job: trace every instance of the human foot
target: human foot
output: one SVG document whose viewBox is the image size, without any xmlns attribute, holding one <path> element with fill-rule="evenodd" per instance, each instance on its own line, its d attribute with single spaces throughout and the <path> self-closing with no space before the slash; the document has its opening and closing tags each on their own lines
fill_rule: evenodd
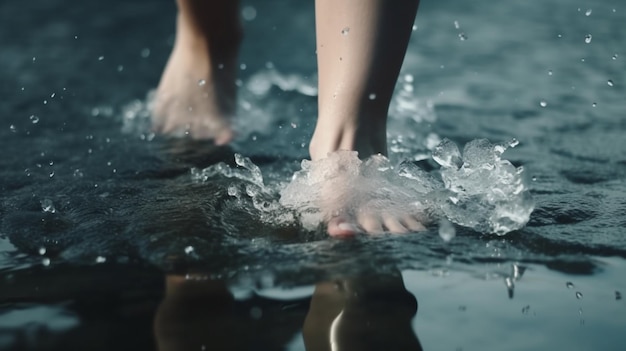
<svg viewBox="0 0 626 351">
<path fill-rule="evenodd" d="M 404 233 L 424 230 L 425 217 L 423 204 L 419 202 L 419 195 L 406 184 L 406 179 L 399 177 L 391 167 L 388 160 L 381 155 L 375 155 L 362 162 L 355 152 L 341 150 L 330 154 L 325 158 L 312 161 L 303 161 L 303 169 L 295 175 L 294 179 L 282 193 L 281 203 L 300 212 L 304 227 L 315 227 L 320 221 L 326 225 L 328 234 L 332 236 L 350 236 L 360 233 L 372 234 L 391 233 Z"/>
<path fill-rule="evenodd" d="M 235 68 L 239 41 L 234 39 L 219 46 L 206 35 L 196 30 L 190 29 L 183 16 L 179 16 L 176 42 L 160 81 L 153 106 L 153 127 L 156 132 L 176 136 L 189 136 L 194 139 L 213 139 L 217 145 L 227 144 L 233 137 L 231 122 L 236 106 Z"/>
</svg>

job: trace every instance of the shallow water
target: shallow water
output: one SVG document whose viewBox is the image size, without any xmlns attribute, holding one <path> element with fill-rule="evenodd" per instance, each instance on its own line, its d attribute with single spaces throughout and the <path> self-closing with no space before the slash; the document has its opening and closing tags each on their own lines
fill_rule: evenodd
<svg viewBox="0 0 626 351">
<path fill-rule="evenodd" d="M 224 162 L 235 168 L 234 152 L 250 158 L 261 170 L 266 184 L 284 185 L 305 157 L 316 110 L 313 2 L 245 2 L 256 9 L 256 18 L 244 22 L 247 34 L 241 55 L 240 137 L 231 149 L 217 149 L 202 143 L 171 142 L 145 133 L 131 117 L 140 117 L 147 92 L 155 87 L 173 40 L 174 3 L 138 1 L 96 3 L 45 1 L 0 4 L 0 21 L 13 30 L 0 32 L 1 153 L 0 166 L 0 349 L 84 349 L 94 337 L 104 341 L 100 349 L 154 349 L 153 324 L 155 313 L 165 307 L 163 273 L 191 274 L 191 280 L 209 286 L 216 279 L 236 297 L 233 309 L 216 316 L 230 320 L 262 349 L 303 349 L 302 327 L 306 316 L 332 307 L 308 308 L 312 285 L 334 280 L 385 296 L 407 291 L 418 300 L 417 314 L 389 321 L 411 329 L 402 336 L 382 328 L 381 340 L 409 341 L 396 349 L 411 348 L 414 334 L 424 349 L 502 350 L 567 348 L 619 350 L 623 344 L 624 302 L 626 184 L 626 124 L 624 31 L 626 8 L 616 0 L 572 4 L 564 0 L 512 4 L 485 0 L 468 3 L 423 1 L 391 111 L 389 131 L 392 163 L 410 159 L 431 168 L 430 149 L 445 137 L 461 145 L 480 137 L 503 143 L 515 137 L 521 144 L 502 156 L 525 169 L 536 206 L 527 227 L 501 237 L 456 227 L 456 236 L 445 243 L 435 227 L 424 233 L 336 240 L 255 207 L 251 196 L 232 197 L 232 189 L 245 191 L 248 181 L 220 176 L 200 180 L 191 172 Z M 386 315 L 348 300 L 344 309 L 378 321 Z M 383 299 L 381 311 L 411 311 L 411 306 Z M 225 326 L 224 339 L 200 340 L 199 345 L 232 341 L 237 333 Z M 213 292 L 199 306 L 212 306 L 229 297 Z M 165 326 L 191 325 L 178 314 Z"/>
</svg>

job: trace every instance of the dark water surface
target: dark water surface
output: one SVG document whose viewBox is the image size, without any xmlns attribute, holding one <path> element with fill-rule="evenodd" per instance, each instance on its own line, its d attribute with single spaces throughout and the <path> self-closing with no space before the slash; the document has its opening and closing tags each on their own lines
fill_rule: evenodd
<svg viewBox="0 0 626 351">
<path fill-rule="evenodd" d="M 240 136 L 232 148 L 215 148 L 208 144 L 162 140 L 141 128 L 146 93 L 155 87 L 173 41 L 174 3 L 169 1 L 120 1 L 96 2 L 41 0 L 0 4 L 0 135 L 0 350 L 228 350 L 330 349 L 331 338 L 339 349 L 412 350 L 622 350 L 625 344 L 626 304 L 621 296 L 626 290 L 626 104 L 626 7 L 617 0 L 582 2 L 423 1 L 391 111 L 389 133 L 392 161 L 422 159 L 437 140 L 446 137 L 461 145 L 479 137 L 501 142 L 515 138 L 521 143 L 503 156 L 525 169 L 536 206 L 527 227 L 504 236 L 484 235 L 459 227 L 450 243 L 441 240 L 436 227 L 420 234 L 330 239 L 320 231 L 305 231 L 283 211 L 272 211 L 278 192 L 305 157 L 316 111 L 313 1 L 245 1 L 246 33 L 241 59 L 239 122 Z M 232 197 L 232 189 L 249 190 L 249 180 L 218 173 L 203 179 L 196 170 L 223 162 L 234 166 L 234 152 L 250 158 L 262 171 L 266 187 L 262 193 Z"/>
</svg>

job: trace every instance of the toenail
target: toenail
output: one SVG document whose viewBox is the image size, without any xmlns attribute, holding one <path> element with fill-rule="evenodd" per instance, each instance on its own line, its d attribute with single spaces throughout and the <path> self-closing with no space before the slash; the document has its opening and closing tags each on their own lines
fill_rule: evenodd
<svg viewBox="0 0 626 351">
<path fill-rule="evenodd" d="M 358 228 L 354 225 L 353 224 L 344 222 L 345 223 L 340 223 L 338 226 L 339 229 L 348 231 L 357 232 L 358 230 Z"/>
</svg>

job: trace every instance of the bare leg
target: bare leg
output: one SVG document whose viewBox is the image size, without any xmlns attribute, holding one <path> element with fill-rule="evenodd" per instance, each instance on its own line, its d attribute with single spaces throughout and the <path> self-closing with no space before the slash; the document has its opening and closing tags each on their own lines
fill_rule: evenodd
<svg viewBox="0 0 626 351">
<path fill-rule="evenodd" d="M 226 144 L 232 139 L 231 118 L 235 111 L 236 103 L 236 91 L 235 80 L 238 49 L 242 38 L 242 31 L 239 19 L 239 5 L 237 0 L 177 0 L 178 10 L 175 45 L 161 79 L 157 92 L 153 113 L 154 127 L 157 132 L 175 135 L 189 134 L 193 139 L 214 139 L 217 144 Z"/>
<path fill-rule="evenodd" d="M 394 87 L 403 61 L 417 10 L 419 0 L 316 0 L 316 18 L 317 52 L 319 76 L 319 116 L 310 145 L 310 154 L 313 161 L 324 158 L 331 152 L 339 150 L 357 150 L 361 159 L 376 154 L 387 154 L 386 135 L 387 114 Z M 344 218 L 340 216 L 328 219 L 328 232 L 332 235 L 348 235 L 361 230 L 369 233 L 384 232 L 402 232 L 424 229 L 417 219 L 408 214 L 398 216 L 370 212 L 363 210 L 354 218 Z M 339 191 L 342 189 L 329 189 L 329 191 Z"/>
</svg>

